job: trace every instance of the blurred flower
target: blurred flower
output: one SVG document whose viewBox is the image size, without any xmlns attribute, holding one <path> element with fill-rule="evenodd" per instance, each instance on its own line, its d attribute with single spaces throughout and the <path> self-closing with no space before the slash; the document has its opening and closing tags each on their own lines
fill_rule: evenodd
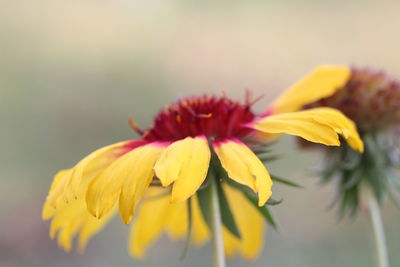
<svg viewBox="0 0 400 267">
<path fill-rule="evenodd" d="M 129 248 L 134 257 L 143 257 L 147 247 L 165 231 L 173 238 L 181 238 L 193 234 L 192 241 L 198 244 L 205 242 L 210 236 L 207 196 L 210 183 L 217 185 L 223 228 L 225 250 L 228 255 L 238 252 L 246 258 L 255 258 L 262 246 L 265 218 L 270 224 L 274 224 L 265 204 L 276 204 L 270 199 L 272 180 L 289 184 L 290 182 L 270 175 L 262 161 L 266 143 L 259 138 L 261 134 L 278 134 L 285 133 L 301 137 L 307 140 L 331 146 L 340 146 L 339 134 L 356 150 L 363 151 L 363 145 L 353 124 L 339 111 L 329 108 L 321 108 L 295 112 L 306 101 L 315 101 L 317 96 L 308 87 L 331 92 L 335 88 L 342 85 L 349 75 L 346 67 L 327 67 L 299 82 L 273 104 L 269 112 L 258 117 L 250 108 L 255 102 L 248 93 L 243 105 L 224 96 L 189 97 L 166 107 L 156 116 L 152 127 L 143 131 L 131 120 L 131 127 L 141 135 L 140 139 L 125 141 L 102 148 L 90 154 L 71 169 L 61 171 L 55 177 L 43 209 L 43 219 L 52 219 L 50 233 L 52 238 L 58 234 L 58 243 L 66 250 L 70 250 L 72 237 L 79 234 L 78 247 L 83 250 L 88 240 L 106 224 L 118 210 L 123 221 L 127 224 L 132 220 L 137 204 L 141 203 L 132 227 Z M 293 93 L 301 90 L 301 94 Z"/>
<path fill-rule="evenodd" d="M 343 216 L 348 210 L 352 215 L 356 212 L 360 205 L 362 186 L 367 185 L 381 203 L 388 193 L 400 206 L 400 199 L 397 192 L 400 188 L 400 183 L 395 174 L 396 165 L 400 166 L 398 159 L 400 154 L 398 148 L 399 136 L 395 134 L 400 122 L 400 83 L 384 73 L 368 69 L 352 68 L 350 76 L 345 84 L 336 88 L 331 94 L 306 105 L 302 108 L 312 110 L 316 108 L 329 107 L 338 109 L 355 122 L 365 145 L 365 154 L 355 153 L 346 146 L 327 149 L 327 155 L 322 173 L 324 183 L 333 180 L 338 181 L 337 198 L 340 202 L 340 211 Z M 310 147 L 312 144 L 300 140 L 300 144 L 304 147 Z"/>
<path fill-rule="evenodd" d="M 381 131 L 400 124 L 400 83 L 383 72 L 366 69 L 352 68 L 352 73 L 347 82 L 344 86 L 338 88 L 331 96 L 320 99 L 314 103 L 309 104 L 304 108 L 325 107 L 332 107 L 340 110 L 355 122 L 360 132 L 375 131 Z"/>
</svg>

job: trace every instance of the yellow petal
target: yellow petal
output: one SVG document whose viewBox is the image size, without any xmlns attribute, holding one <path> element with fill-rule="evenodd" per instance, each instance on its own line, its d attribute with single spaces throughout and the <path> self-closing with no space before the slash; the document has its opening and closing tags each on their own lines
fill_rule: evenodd
<svg viewBox="0 0 400 267">
<path fill-rule="evenodd" d="M 165 194 L 166 189 L 154 187 L 150 187 L 146 193 L 145 197 L 141 203 L 137 216 L 132 225 L 129 241 L 129 250 L 132 256 L 136 258 L 142 258 L 145 256 L 147 248 L 161 235 L 164 229 L 168 215 L 170 200 L 170 196 Z"/>
<path fill-rule="evenodd" d="M 232 256 L 236 250 L 246 259 L 255 259 L 260 252 L 262 248 L 264 236 L 264 222 L 262 217 L 256 209 L 243 195 L 243 193 L 227 185 L 223 186 L 236 223 L 241 236 L 241 240 L 234 236 L 224 228 L 223 233 L 225 249 L 227 255 Z"/>
<path fill-rule="evenodd" d="M 123 148 L 126 146 L 136 142 L 139 145 L 143 143 L 141 140 L 130 140 L 110 145 L 99 149 L 93 152 L 80 161 L 76 166 L 72 168 L 72 172 L 69 178 L 66 182 L 64 192 L 64 199 L 68 202 L 75 198 L 78 193 L 80 186 L 84 179 L 89 177 L 92 178 L 100 171 L 104 169 L 107 166 L 114 160 L 124 152 L 128 148 Z M 87 173 L 93 174 L 88 176 Z"/>
<path fill-rule="evenodd" d="M 50 189 L 45 203 L 43 208 L 42 215 L 43 219 L 48 219 L 52 217 L 58 209 L 73 201 L 86 193 L 87 187 L 90 181 L 100 173 L 114 161 L 117 157 L 122 155 L 126 151 L 131 148 L 136 144 L 142 143 L 142 141 L 130 141 L 126 142 L 122 142 L 120 146 L 112 145 L 114 148 L 108 150 L 98 156 L 86 164 L 77 189 L 73 189 L 71 185 L 72 174 L 74 173 L 74 168 L 66 170 L 63 170 L 56 174 Z"/>
<path fill-rule="evenodd" d="M 161 153 L 165 148 L 165 146 L 157 144 L 150 144 L 143 147 L 137 151 L 137 156 L 131 158 L 131 161 L 127 162 L 126 169 L 120 176 L 123 181 L 122 188 L 119 200 L 119 208 L 122 219 L 127 224 L 129 223 L 133 216 L 135 208 L 137 204 L 152 181 L 154 174 L 154 166 Z"/>
<path fill-rule="evenodd" d="M 191 139 L 191 146 L 189 150 L 190 152 L 187 156 L 186 162 L 181 166 L 181 170 L 179 174 L 179 178 L 174 182 L 172 193 L 172 201 L 183 201 L 194 195 L 196 191 L 201 185 L 204 181 L 207 175 L 211 155 L 207 139 L 203 136 L 199 136 Z"/>
<path fill-rule="evenodd" d="M 192 155 L 192 151 L 193 137 L 188 137 L 186 138 L 175 142 L 168 146 L 161 154 L 154 168 L 155 172 L 157 176 L 160 180 L 163 186 L 167 186 L 179 178 L 179 176 L 183 168 L 187 164 L 188 158 Z"/>
<path fill-rule="evenodd" d="M 174 240 L 185 239 L 188 233 L 188 201 L 181 202 L 171 203 L 169 207 L 169 213 L 165 228 L 168 233 L 170 238 Z M 200 245 L 209 239 L 209 230 L 201 212 L 197 197 L 193 196 L 191 201 L 192 205 L 192 242 L 196 245 Z"/>
<path fill-rule="evenodd" d="M 157 146 L 150 144 L 134 149 L 120 157 L 111 164 L 102 172 L 90 182 L 86 194 L 86 199 L 88 210 L 95 217 L 100 218 L 105 214 L 109 212 L 117 201 L 119 199 L 122 187 L 125 181 L 137 176 L 140 172 L 141 175 L 146 174 L 143 178 L 144 184 L 148 183 L 148 179 L 145 178 L 150 174 L 146 173 L 155 166 L 145 162 L 148 158 L 148 154 L 152 154 L 148 151 L 153 151 Z M 138 165 L 140 161 L 141 166 Z"/>
<path fill-rule="evenodd" d="M 83 197 L 81 197 L 61 207 L 57 208 L 50 226 L 50 234 L 51 238 L 55 238 L 57 236 L 58 243 L 64 250 L 69 251 L 72 249 L 72 241 L 75 235 L 79 233 L 79 249 L 82 251 L 91 237 L 103 228 L 108 221 L 112 218 L 115 212 L 110 213 L 109 215 L 100 220 L 97 219 L 87 212 L 86 205 Z"/>
<path fill-rule="evenodd" d="M 186 237 L 188 230 L 188 210 L 187 201 L 182 201 L 180 202 L 176 202 L 170 203 L 168 210 L 168 217 L 166 221 L 165 228 L 168 234 L 171 239 L 176 240 L 182 239 Z"/>
<path fill-rule="evenodd" d="M 253 128 L 262 132 L 271 133 L 285 133 L 301 137 L 309 141 L 319 143 L 330 146 L 339 146 L 340 144 L 338 134 L 342 135 L 353 149 L 363 152 L 363 144 L 353 122 L 342 113 L 335 109 L 323 107 L 302 111 L 271 115 L 261 119 L 250 125 Z"/>
<path fill-rule="evenodd" d="M 363 142 L 360 137 L 357 130 L 355 123 L 344 115 L 342 112 L 336 109 L 325 107 L 310 109 L 313 113 L 313 119 L 318 122 L 326 124 L 335 129 L 338 134 L 342 135 L 347 142 L 353 149 L 358 151 L 362 153 L 364 151 L 364 147 Z"/>
<path fill-rule="evenodd" d="M 273 103 L 271 111 L 273 113 L 279 113 L 296 111 L 306 104 L 316 101 L 322 98 L 330 96 L 343 86 L 348 80 L 351 74 L 351 70 L 345 66 L 323 65 L 318 67 L 311 73 L 293 85 L 286 91 Z"/>
<path fill-rule="evenodd" d="M 83 253 L 86 247 L 89 240 L 96 234 L 104 228 L 107 223 L 115 216 L 117 209 L 113 208 L 114 209 L 102 218 L 100 219 L 95 218 L 89 213 L 85 210 L 84 214 L 83 215 L 82 214 L 83 220 L 82 224 L 80 228 L 78 242 L 78 251 L 82 253 Z"/>
<path fill-rule="evenodd" d="M 192 202 L 191 200 L 192 205 L 193 233 L 192 239 L 194 244 L 198 245 L 202 244 L 208 240 L 210 236 L 210 232 L 201 212 L 198 199 L 196 195 L 192 197 Z"/>
<path fill-rule="evenodd" d="M 50 228 L 50 235 L 53 239 L 57 236 L 58 243 L 64 250 L 69 251 L 72 249 L 72 241 L 75 235 L 79 233 L 78 249 L 82 251 L 91 237 L 96 233 L 101 230 L 104 226 L 115 213 L 116 208 L 101 220 L 95 218 L 88 213 L 85 201 L 85 195 L 88 182 L 106 167 L 113 161 L 117 153 L 121 153 L 121 149 L 117 148 L 106 151 L 101 155 L 87 163 L 82 175 L 78 190 L 72 190 L 69 184 L 73 169 L 60 171 L 55 177 L 51 187 L 46 201 L 44 205 L 42 217 L 46 219 L 53 217 Z M 69 199 L 66 196 L 66 190 L 74 191 L 74 197 Z"/>
<path fill-rule="evenodd" d="M 136 258 L 141 258 L 145 257 L 147 248 L 158 238 L 160 237 L 163 231 L 166 231 L 171 239 L 175 240 L 184 239 L 188 233 L 188 201 L 172 203 L 170 201 L 169 195 L 167 190 L 159 187 L 150 187 L 146 192 L 138 211 L 137 216 L 132 225 L 129 243 L 129 249 L 132 256 Z M 199 245 L 203 243 L 209 239 L 209 230 L 201 213 L 197 197 L 193 195 L 192 199 L 193 225 L 192 239 L 194 244 Z"/>
<path fill-rule="evenodd" d="M 62 198 L 66 182 L 70 177 L 72 171 L 73 170 L 69 169 L 67 170 L 62 170 L 57 173 L 54 178 L 52 183 L 47 197 L 43 207 L 42 213 L 42 217 L 45 221 L 46 220 L 50 218 L 54 215 L 56 209 L 59 205 L 63 203 Z"/>
<path fill-rule="evenodd" d="M 72 249 L 72 240 L 78 231 L 81 224 L 80 218 L 76 220 L 73 220 L 69 221 L 68 225 L 65 226 L 59 230 L 57 241 L 58 245 L 62 248 L 67 252 L 70 252 Z"/>
<path fill-rule="evenodd" d="M 236 252 L 240 250 L 240 239 L 237 238 L 224 227 L 223 227 L 222 231 L 223 237 L 224 247 L 225 253 L 227 257 L 233 257 L 235 253 Z"/>
<path fill-rule="evenodd" d="M 218 143 L 214 143 L 213 147 L 220 160 L 223 167 L 227 172 L 229 177 L 237 182 L 248 186 L 258 193 L 260 206 L 264 205 L 271 195 L 272 180 L 266 168 L 260 160 L 247 146 L 240 141 L 235 139 L 236 140 L 227 140 Z"/>
<path fill-rule="evenodd" d="M 43 206 L 42 211 L 42 218 L 43 220 L 47 220 L 53 217 L 56 211 L 57 210 L 46 201 Z"/>
<path fill-rule="evenodd" d="M 66 169 L 58 172 L 55 176 L 49 190 L 49 195 L 55 194 L 58 195 L 60 194 L 63 188 L 63 183 L 64 181 L 68 176 L 71 172 L 71 169 Z"/>
<path fill-rule="evenodd" d="M 159 187 L 150 187 L 146 192 L 136 217 L 132 225 L 129 243 L 129 250 L 133 257 L 138 258 L 143 258 L 146 254 L 147 249 L 156 239 L 160 237 L 163 231 L 166 231 L 172 239 L 176 240 L 185 238 L 188 232 L 188 212 L 187 201 L 174 203 L 171 203 L 167 190 Z M 201 244 L 208 240 L 209 236 L 209 230 L 202 216 L 196 195 L 195 195 L 192 199 L 193 225 L 193 234 L 192 239 L 194 244 Z"/>
<path fill-rule="evenodd" d="M 181 202 L 171 203 L 169 207 L 169 215 L 166 224 L 166 229 L 171 239 L 176 240 L 182 239 L 187 237 L 188 231 L 188 201 Z M 209 230 L 201 212 L 197 197 L 193 196 L 191 201 L 192 205 L 192 232 L 192 240 L 194 244 L 198 245 L 202 244 L 209 239 Z"/>
<path fill-rule="evenodd" d="M 107 167 L 112 162 L 125 153 L 131 150 L 144 144 L 144 140 L 130 140 L 128 141 L 121 142 L 104 147 L 97 150 L 88 155 L 72 168 L 72 172 L 70 177 L 66 183 L 64 191 L 64 198 L 67 202 L 73 200 L 82 188 L 81 184 L 84 183 L 84 187 L 86 187 L 88 182 L 94 177 Z"/>
<path fill-rule="evenodd" d="M 256 192 L 255 179 L 249 171 L 247 165 L 239 156 L 232 147 L 233 141 L 227 142 L 213 142 L 213 148 L 217 155 L 221 163 L 223 168 L 228 172 L 228 176 L 232 179 L 239 183 L 244 185 L 250 188 Z"/>
</svg>

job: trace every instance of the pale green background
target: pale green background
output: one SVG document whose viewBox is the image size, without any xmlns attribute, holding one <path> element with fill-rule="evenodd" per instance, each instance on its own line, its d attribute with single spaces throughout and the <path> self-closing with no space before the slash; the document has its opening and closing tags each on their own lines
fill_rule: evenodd
<svg viewBox="0 0 400 267">
<path fill-rule="evenodd" d="M 251 88 L 256 95 L 265 94 L 265 98 L 257 105 L 258 112 L 294 81 L 320 63 L 338 63 L 375 66 L 400 77 L 400 1 L 203 1 L 63 0 L 20 1 L 0 0 L 0 117 L 1 127 L 0 182 L 0 267 L 30 266 L 207 266 L 210 261 L 210 246 L 190 249 L 188 256 L 182 263 L 178 260 L 183 244 L 163 240 L 150 250 L 148 261 L 136 261 L 130 258 L 126 250 L 127 228 L 117 219 L 90 243 L 86 255 L 64 254 L 48 236 L 48 223 L 40 220 L 40 211 L 53 175 L 57 170 L 71 166 L 89 152 L 99 147 L 136 136 L 127 125 L 127 116 L 132 114 L 143 127 L 149 126 L 153 115 L 164 105 L 182 96 L 225 89 L 230 96 L 241 100 L 245 88 Z M 297 152 L 291 138 L 284 138 L 276 148 L 282 155 L 282 161 L 268 165 L 273 173 L 292 179 L 306 186 L 303 190 L 274 187 L 276 198 L 284 197 L 284 203 L 272 209 L 282 227 L 278 233 L 269 228 L 263 253 L 257 261 L 246 263 L 236 258 L 229 261 L 229 266 L 320 267 L 353 266 L 374 267 L 372 235 L 365 211 L 357 220 L 337 223 L 334 212 L 327 212 L 326 208 L 334 195 L 331 186 L 319 190 L 315 178 L 307 170 L 317 162 L 317 155 Z M 383 209 L 392 265 L 400 267 L 399 211 L 388 205 Z"/>
</svg>

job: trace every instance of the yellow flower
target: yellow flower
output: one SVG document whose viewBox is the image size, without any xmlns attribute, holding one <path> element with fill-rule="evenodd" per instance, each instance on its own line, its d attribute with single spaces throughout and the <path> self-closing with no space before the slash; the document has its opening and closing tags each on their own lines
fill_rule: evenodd
<svg viewBox="0 0 400 267">
<path fill-rule="evenodd" d="M 302 108 L 328 107 L 335 108 L 341 111 L 355 122 L 360 132 L 384 131 L 399 125 L 400 121 L 400 82 L 391 76 L 384 72 L 366 68 L 351 68 L 351 74 L 344 85 L 339 87 L 331 94 L 312 102 Z"/>
<path fill-rule="evenodd" d="M 250 109 L 253 103 L 248 97 L 243 105 L 226 97 L 206 96 L 186 98 L 166 107 L 156 116 L 152 127 L 142 132 L 133 122 L 132 127 L 142 136 L 138 139 L 125 141 L 102 148 L 88 155 L 72 168 L 58 173 L 55 177 L 43 209 L 43 219 L 51 219 L 51 237 L 58 237 L 59 244 L 66 250 L 71 250 L 71 239 L 78 234 L 78 249 L 83 250 L 89 239 L 103 227 L 118 210 L 123 221 L 129 225 L 137 210 L 136 217 L 131 225 L 130 251 L 134 257 L 144 257 L 147 248 L 165 231 L 173 239 L 184 238 L 189 230 L 189 216 L 192 220 L 193 243 L 202 244 L 210 238 L 210 232 L 202 205 L 201 193 L 211 179 L 217 179 L 221 193 L 225 196 L 238 234 L 225 223 L 223 231 L 226 254 L 232 255 L 236 252 L 249 259 L 256 257 L 262 247 L 264 227 L 264 216 L 259 212 L 271 196 L 272 179 L 268 171 L 253 149 L 264 145 L 256 136 L 260 134 L 281 134 L 285 133 L 330 146 L 340 146 L 339 134 L 356 150 L 363 151 L 363 145 L 352 122 L 336 109 L 320 108 L 307 111 L 295 111 L 306 103 L 326 95 L 345 82 L 348 77 L 348 69 L 343 67 L 323 67 L 297 83 L 275 102 L 265 114 L 258 116 Z M 249 188 L 257 201 L 249 201 L 249 193 L 244 193 L 243 188 Z M 222 183 L 219 171 L 223 171 L 227 177 Z M 242 189 L 232 186 L 228 180 L 239 185 Z"/>
<path fill-rule="evenodd" d="M 320 95 L 311 102 L 302 103 L 304 110 L 313 110 L 323 108 L 336 108 L 354 121 L 365 144 L 365 153 L 357 154 L 346 146 L 333 149 L 323 149 L 326 154 L 321 176 L 324 183 L 333 180 L 338 181 L 335 185 L 337 191 L 335 201 L 339 203 L 339 214 L 342 216 L 348 213 L 353 216 L 361 206 L 361 201 L 364 197 L 366 191 L 370 190 L 381 205 L 388 195 L 400 206 L 398 177 L 394 174 L 400 163 L 395 159 L 399 153 L 396 149 L 396 138 L 392 130 L 400 125 L 400 82 L 382 71 L 377 71 L 367 68 L 352 68 L 345 83 L 325 95 Z M 315 146 L 311 144 L 303 140 L 299 142 L 303 148 Z"/>
</svg>

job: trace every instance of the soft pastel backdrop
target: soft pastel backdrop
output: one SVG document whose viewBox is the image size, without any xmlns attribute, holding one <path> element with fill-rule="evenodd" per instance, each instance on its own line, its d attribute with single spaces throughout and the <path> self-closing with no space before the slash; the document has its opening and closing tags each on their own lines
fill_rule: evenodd
<svg viewBox="0 0 400 267">
<path fill-rule="evenodd" d="M 77 0 L 6 1 L 0 0 L 0 143 L 0 267 L 32 266 L 206 266 L 210 260 L 210 246 L 191 248 L 185 261 L 178 261 L 184 243 L 172 243 L 164 239 L 149 250 L 147 261 L 135 261 L 129 257 L 126 247 L 128 228 L 117 219 L 90 243 L 84 256 L 77 253 L 64 254 L 48 236 L 48 223 L 40 220 L 41 207 L 54 173 L 63 168 L 70 167 L 94 148 L 136 136 L 127 125 L 127 115 L 133 115 L 142 127 L 149 126 L 153 115 L 164 105 L 180 97 L 207 92 L 218 94 L 223 87 L 230 96 L 241 100 L 245 88 L 251 88 L 255 95 L 266 95 L 256 106 L 258 111 L 294 81 L 320 63 L 341 63 L 362 66 L 367 65 L 386 70 L 400 78 L 400 2 L 387 0 L 321 1 L 310 0 L 290 1 L 247 1 Z M 316 154 L 299 152 L 291 138 L 283 138 L 277 148 L 283 159 L 268 166 L 272 172 L 303 184 L 306 188 L 302 190 L 274 186 L 274 194 L 285 201 L 273 210 L 280 223 L 279 233 L 269 228 L 266 239 L 266 246 L 259 259 L 245 266 L 294 266 L 299 267 L 374 266 L 372 233 L 365 212 L 358 219 L 337 222 L 334 212 L 327 212 L 326 208 L 333 196 L 332 186 L 318 189 L 315 178 L 309 170 L 319 160 Z M 400 234 L 399 230 L 400 212 L 389 204 L 383 210 L 392 266 L 400 266 Z M 237 258 L 229 261 L 229 266 L 244 266 L 245 262 Z"/>
</svg>

